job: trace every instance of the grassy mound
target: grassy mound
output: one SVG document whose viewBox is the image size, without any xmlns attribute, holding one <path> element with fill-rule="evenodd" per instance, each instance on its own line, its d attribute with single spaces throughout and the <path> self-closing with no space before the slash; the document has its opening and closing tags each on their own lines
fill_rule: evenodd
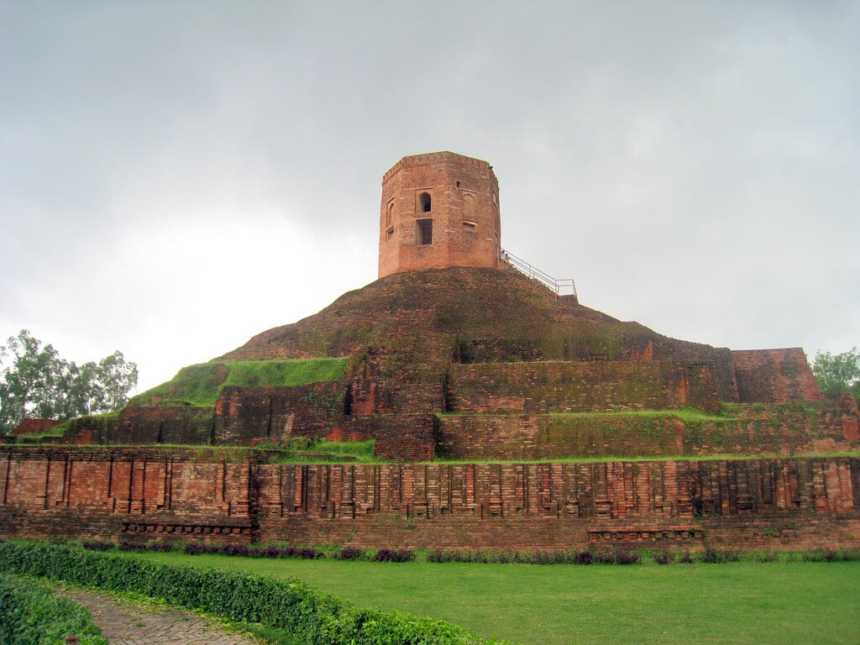
<svg viewBox="0 0 860 645">
<path fill-rule="evenodd" d="M 334 381 L 344 377 L 349 359 L 326 357 L 309 359 L 246 361 L 219 361 L 193 365 L 182 368 L 173 379 L 132 398 L 129 406 L 188 404 L 201 407 L 213 407 L 224 387 L 234 386 L 249 387 L 291 387 L 321 382 Z"/>
<path fill-rule="evenodd" d="M 463 363 L 556 360 L 626 360 L 650 353 L 655 359 L 713 363 L 720 366 L 716 375 L 722 398 L 733 400 L 732 375 L 728 372 L 729 350 L 668 338 L 634 322 L 623 322 L 569 300 L 557 298 L 553 292 L 517 272 L 474 268 L 451 268 L 394 274 L 345 294 L 323 310 L 296 323 L 277 327 L 260 333 L 241 346 L 221 358 L 239 360 L 350 354 L 363 347 L 382 347 L 404 364 L 436 364 L 440 371 L 432 378 L 441 378 L 446 364 L 453 358 Z"/>
</svg>

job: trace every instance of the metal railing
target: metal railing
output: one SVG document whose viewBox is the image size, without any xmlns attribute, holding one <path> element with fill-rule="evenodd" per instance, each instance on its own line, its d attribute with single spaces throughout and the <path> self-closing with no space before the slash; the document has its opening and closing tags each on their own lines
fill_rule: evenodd
<svg viewBox="0 0 860 645">
<path fill-rule="evenodd" d="M 560 296 L 563 295 L 569 295 L 578 296 L 574 279 L 570 278 L 556 278 L 539 269 L 523 259 L 504 249 L 501 249 L 500 254 L 501 259 L 526 276 L 539 282 Z"/>
</svg>

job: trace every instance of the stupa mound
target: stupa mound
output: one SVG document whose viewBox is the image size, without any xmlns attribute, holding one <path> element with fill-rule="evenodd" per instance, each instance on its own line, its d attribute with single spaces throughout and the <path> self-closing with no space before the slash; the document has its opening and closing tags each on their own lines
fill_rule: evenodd
<svg viewBox="0 0 860 645">
<path fill-rule="evenodd" d="M 79 442 L 132 443 L 287 445 L 294 439 L 373 440 L 377 456 L 408 460 L 444 457 L 494 459 L 795 452 L 848 446 L 837 404 L 822 401 L 802 350 L 735 351 L 665 337 L 635 322 L 623 322 L 580 304 L 574 296 L 559 296 L 542 284 L 504 265 L 498 269 L 457 267 L 397 273 L 344 295 L 319 313 L 298 322 L 268 330 L 212 362 L 185 368 L 171 381 L 136 397 L 110 425 L 75 422 L 68 437 Z M 800 426 L 788 436 L 779 429 L 788 422 Z"/>
<path fill-rule="evenodd" d="M 137 396 L 118 414 L 77 419 L 50 429 L 50 445 L 2 447 L 0 465 L 0 535 L 101 535 L 123 540 L 286 541 L 380 547 L 398 546 L 580 549 L 622 546 L 695 549 L 711 546 L 788 549 L 856 547 L 860 540 L 860 432 L 856 400 L 823 400 L 801 348 L 738 351 L 665 337 L 636 322 L 624 322 L 580 304 L 574 292 L 562 296 L 563 284 L 501 249 L 498 183 L 488 163 L 446 152 L 404 158 L 384 175 L 379 217 L 379 280 L 342 296 L 314 316 L 260 333 L 242 346 L 209 362 L 184 368 L 170 381 Z"/>
</svg>

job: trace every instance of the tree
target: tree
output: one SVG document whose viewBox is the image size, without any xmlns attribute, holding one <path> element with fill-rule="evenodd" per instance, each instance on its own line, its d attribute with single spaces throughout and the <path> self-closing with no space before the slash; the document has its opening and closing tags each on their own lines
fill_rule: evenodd
<svg viewBox="0 0 860 645">
<path fill-rule="evenodd" d="M 52 345 L 44 345 L 27 330 L 22 330 L 17 336 L 9 338 L 5 346 L 0 346 L 0 434 L 6 433 L 28 417 L 67 419 L 77 416 L 118 410 L 127 403 L 127 394 L 137 385 L 138 371 L 135 363 L 126 361 L 122 353 L 117 351 L 98 362 L 88 362 L 79 366 L 73 362 L 62 359 Z"/>
<path fill-rule="evenodd" d="M 22 330 L 17 337 L 10 337 L 2 351 L 5 365 L 1 376 L 4 384 L 2 403 L 3 411 L 0 415 L 7 423 L 11 421 L 19 422 L 33 412 L 38 416 L 52 418 L 56 395 L 54 390 L 63 367 L 56 351 L 50 344 L 42 348 L 42 343 L 26 330 Z"/>
<path fill-rule="evenodd" d="M 860 399 L 860 355 L 855 347 L 848 351 L 835 355 L 828 352 L 817 352 L 813 366 L 813 372 L 823 392 L 831 396 L 836 396 L 845 392 L 851 392 Z"/>
<path fill-rule="evenodd" d="M 116 410 L 124 406 L 128 402 L 127 394 L 137 385 L 138 375 L 137 365 L 132 362 L 127 362 L 120 350 L 115 352 L 101 360 L 95 370 L 98 387 L 96 390 L 99 395 L 98 405 L 101 409 Z"/>
</svg>

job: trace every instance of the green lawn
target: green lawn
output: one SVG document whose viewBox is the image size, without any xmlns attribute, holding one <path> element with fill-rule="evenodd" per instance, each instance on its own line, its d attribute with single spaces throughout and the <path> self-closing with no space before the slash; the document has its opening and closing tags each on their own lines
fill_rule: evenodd
<svg viewBox="0 0 860 645">
<path fill-rule="evenodd" d="M 169 563 L 243 571 L 276 577 L 297 577 L 318 588 L 363 607 L 397 609 L 452 621 L 485 636 L 523 643 L 811 643 L 860 643 L 860 562 L 818 563 L 754 563 L 645 565 L 623 566 L 444 564 L 421 562 L 402 564 L 324 560 L 274 560 L 219 556 L 189 556 L 179 553 L 139 553 L 126 556 Z"/>
</svg>

